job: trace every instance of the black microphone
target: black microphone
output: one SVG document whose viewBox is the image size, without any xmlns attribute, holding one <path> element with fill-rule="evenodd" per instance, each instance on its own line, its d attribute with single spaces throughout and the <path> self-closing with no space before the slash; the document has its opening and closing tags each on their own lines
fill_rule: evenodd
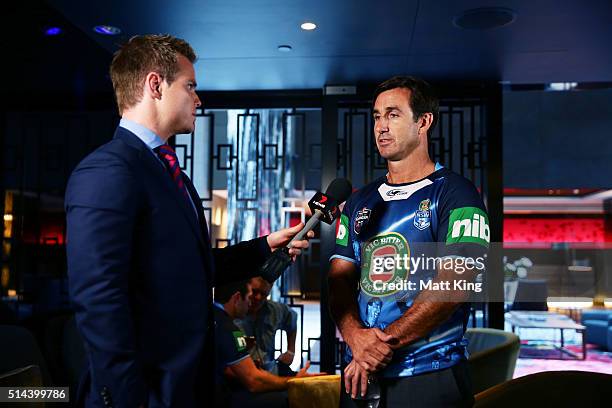
<svg viewBox="0 0 612 408">
<path fill-rule="evenodd" d="M 317 192 L 309 202 L 308 204 L 313 214 L 301 231 L 293 237 L 286 247 L 276 250 L 268 259 L 260 269 L 259 275 L 272 284 L 292 262 L 289 252 L 293 241 L 298 241 L 303 239 L 309 231 L 313 229 L 320 221 L 330 224 L 337 218 L 340 213 L 338 206 L 348 198 L 352 192 L 352 185 L 347 179 L 337 178 L 332 181 L 328 187 L 325 193 Z"/>
</svg>

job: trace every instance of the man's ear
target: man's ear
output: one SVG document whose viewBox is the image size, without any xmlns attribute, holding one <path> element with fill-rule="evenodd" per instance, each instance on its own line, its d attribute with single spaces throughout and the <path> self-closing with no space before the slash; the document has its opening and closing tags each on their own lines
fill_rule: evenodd
<svg viewBox="0 0 612 408">
<path fill-rule="evenodd" d="M 419 134 L 423 134 L 427 135 L 427 133 L 433 122 L 433 114 L 429 112 L 425 112 L 419 119 Z"/>
<path fill-rule="evenodd" d="M 161 99 L 162 94 L 161 90 L 161 86 L 163 79 L 161 75 L 155 72 L 151 72 L 146 76 L 145 83 L 145 93 L 150 94 L 152 98 L 157 99 Z"/>
</svg>

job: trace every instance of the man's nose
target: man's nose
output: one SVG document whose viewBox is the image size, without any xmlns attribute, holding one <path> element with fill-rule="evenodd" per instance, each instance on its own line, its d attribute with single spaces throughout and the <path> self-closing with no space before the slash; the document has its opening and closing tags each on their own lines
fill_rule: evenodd
<svg viewBox="0 0 612 408">
<path fill-rule="evenodd" d="M 383 133 L 388 131 L 388 122 L 386 119 L 382 118 L 381 118 L 376 122 L 375 127 L 375 134 L 378 134 Z"/>
</svg>

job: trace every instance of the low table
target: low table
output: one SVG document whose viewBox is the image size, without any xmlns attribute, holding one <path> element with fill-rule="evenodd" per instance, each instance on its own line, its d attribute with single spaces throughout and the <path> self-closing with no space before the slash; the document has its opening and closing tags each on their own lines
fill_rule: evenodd
<svg viewBox="0 0 612 408">
<path fill-rule="evenodd" d="M 586 335 L 586 327 L 575 322 L 567 316 L 561 314 L 542 311 L 513 311 L 505 314 L 506 321 L 511 325 L 513 334 L 516 328 L 531 328 L 560 330 L 560 346 L 552 345 L 560 351 L 560 358 L 563 359 L 564 353 L 578 359 L 585 360 L 587 354 L 585 333 Z M 564 333 L 566 329 L 574 330 L 582 335 L 582 356 L 580 357 L 575 353 L 565 348 Z"/>
</svg>

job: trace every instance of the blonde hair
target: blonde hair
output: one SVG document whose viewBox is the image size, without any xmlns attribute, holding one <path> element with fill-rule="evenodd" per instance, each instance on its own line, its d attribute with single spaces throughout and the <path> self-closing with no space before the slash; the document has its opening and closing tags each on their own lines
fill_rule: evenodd
<svg viewBox="0 0 612 408">
<path fill-rule="evenodd" d="M 184 40 L 168 35 L 143 35 L 133 37 L 114 54 L 110 69 L 110 74 L 120 115 L 127 109 L 135 105 L 142 99 L 144 83 L 146 76 L 149 72 L 157 72 L 170 85 L 178 71 L 178 54 L 183 55 L 193 64 L 196 59 L 196 55 L 189 43 Z"/>
</svg>

